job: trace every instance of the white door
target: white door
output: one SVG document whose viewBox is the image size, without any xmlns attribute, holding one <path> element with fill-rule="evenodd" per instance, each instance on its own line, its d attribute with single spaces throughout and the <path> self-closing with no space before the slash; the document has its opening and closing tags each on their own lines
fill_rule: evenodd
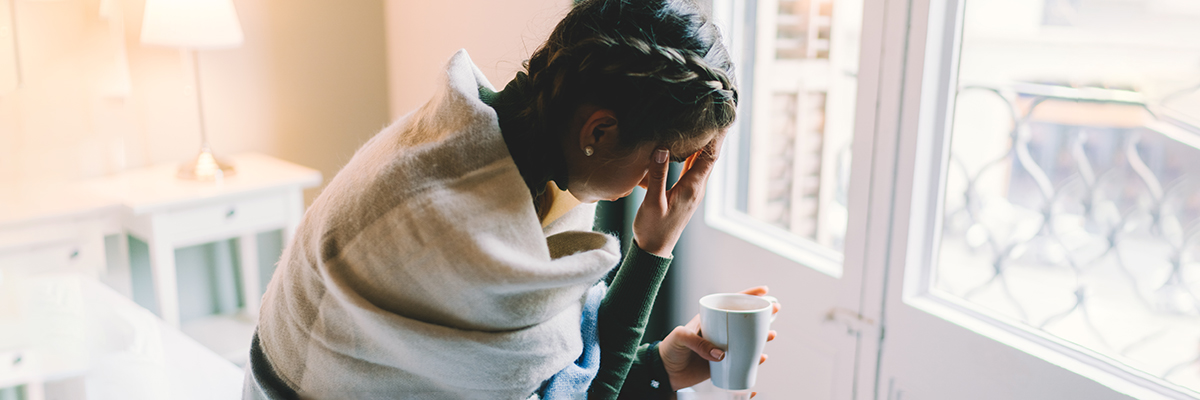
<svg viewBox="0 0 1200 400">
<path fill-rule="evenodd" d="M 887 270 L 878 382 L 879 399 L 1200 399 L 1200 90 L 1200 3 L 1187 0 L 910 0 L 902 7 L 889 7 L 887 19 L 907 22 L 889 25 L 887 36 L 899 38 L 907 53 L 894 64 L 897 90 L 880 95 L 881 109 L 894 102 L 899 110 L 892 126 L 881 126 L 876 163 L 894 164 L 894 209 L 884 264 L 867 267 Z"/>
<path fill-rule="evenodd" d="M 756 389 L 760 399 L 870 399 L 879 335 L 873 318 L 860 315 L 878 313 L 879 299 L 863 299 L 863 266 L 869 262 L 866 250 L 871 239 L 866 235 L 871 224 L 887 223 L 885 219 L 872 220 L 868 205 L 872 172 L 875 102 L 879 72 L 882 0 L 715 0 L 711 13 L 722 28 L 737 63 L 740 94 L 739 123 L 727 139 L 720 165 L 709 184 L 704 216 L 697 215 L 685 234 L 673 268 L 680 284 L 675 303 L 680 305 L 675 315 L 688 319 L 697 312 L 696 301 L 704 295 L 767 285 L 784 307 L 773 327 L 781 335 L 765 350 L 770 358 L 760 371 Z"/>
</svg>

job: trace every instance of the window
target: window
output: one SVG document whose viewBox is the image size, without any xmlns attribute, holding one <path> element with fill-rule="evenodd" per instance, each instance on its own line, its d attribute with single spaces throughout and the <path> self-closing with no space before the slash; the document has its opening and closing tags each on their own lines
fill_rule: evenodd
<svg viewBox="0 0 1200 400">
<path fill-rule="evenodd" d="M 1140 371 L 1166 385 L 1200 391 L 1200 39 L 1200 3 L 1183 0 L 973 0 L 966 4 L 939 244 L 930 285 L 932 293 L 958 299 L 1005 324 L 1058 337 L 1099 358 Z"/>
<path fill-rule="evenodd" d="M 717 194 L 709 197 L 708 223 L 836 277 L 841 275 L 842 248 L 847 226 L 847 190 L 850 172 L 850 145 L 854 129 L 859 48 L 862 13 L 862 0 L 716 0 L 713 4 L 713 19 L 722 27 L 730 49 L 737 63 L 740 97 L 738 126 L 730 132 L 722 158 L 723 165 L 711 184 Z"/>
</svg>

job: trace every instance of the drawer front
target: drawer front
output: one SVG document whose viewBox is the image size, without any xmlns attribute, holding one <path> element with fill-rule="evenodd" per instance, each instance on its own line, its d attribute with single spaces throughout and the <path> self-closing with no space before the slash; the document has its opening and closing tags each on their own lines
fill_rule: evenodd
<svg viewBox="0 0 1200 400">
<path fill-rule="evenodd" d="M 0 268 L 4 269 L 13 268 L 31 273 L 52 272 L 74 272 L 95 275 L 104 269 L 105 257 L 103 243 L 91 240 L 73 240 L 53 243 L 46 243 L 19 249 L 8 249 L 0 253 Z"/>
<path fill-rule="evenodd" d="M 48 223 L 19 229 L 11 229 L 0 232 L 0 239 L 10 239 L 17 238 L 21 240 L 0 240 L 0 268 L 11 268 L 31 273 L 50 272 L 76 272 L 94 275 L 104 270 L 106 261 L 103 231 L 95 222 L 89 220 Z"/>
<path fill-rule="evenodd" d="M 160 235 L 178 246 L 184 246 L 234 236 L 247 231 L 273 226 L 281 226 L 286 222 L 289 204 L 285 195 L 281 193 L 270 195 L 238 199 L 219 202 L 166 212 L 156 219 L 155 226 Z"/>
<path fill-rule="evenodd" d="M 32 383 L 34 379 L 40 378 L 35 363 L 31 362 L 27 349 L 2 349 L 0 353 L 0 387 L 12 387 Z M 5 326 L 7 321 L 0 320 L 0 328 L 5 328 L 6 334 L 15 331 L 23 331 L 23 326 Z M 11 341 L 6 339 L 16 339 L 11 335 L 4 335 L 0 340 L 0 345 L 9 344 L 26 344 L 24 343 L 5 343 Z M 21 340 L 28 341 L 26 335 L 21 335 Z"/>
</svg>

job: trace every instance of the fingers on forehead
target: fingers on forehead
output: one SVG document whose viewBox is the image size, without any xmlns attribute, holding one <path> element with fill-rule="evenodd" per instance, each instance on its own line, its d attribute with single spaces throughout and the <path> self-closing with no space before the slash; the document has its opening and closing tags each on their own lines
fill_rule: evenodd
<svg viewBox="0 0 1200 400">
<path fill-rule="evenodd" d="M 725 135 L 725 131 L 714 131 L 707 134 L 699 135 L 689 138 L 681 139 L 666 143 L 660 143 L 659 146 L 670 149 L 672 155 L 684 155 L 682 154 L 692 155 L 711 148 Z"/>
</svg>

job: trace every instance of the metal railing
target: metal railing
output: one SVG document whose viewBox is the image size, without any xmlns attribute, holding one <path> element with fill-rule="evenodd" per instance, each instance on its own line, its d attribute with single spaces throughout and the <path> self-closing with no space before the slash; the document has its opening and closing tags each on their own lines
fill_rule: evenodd
<svg viewBox="0 0 1200 400">
<path fill-rule="evenodd" d="M 1168 380 L 1200 360 L 1200 129 L 1163 114 L 1163 109 L 1149 106 L 1140 93 L 1123 90 L 1069 88 L 1046 85 L 1016 85 L 1005 88 L 966 86 L 959 93 L 983 92 L 1001 99 L 1012 122 L 1007 151 L 991 160 L 966 160 L 952 141 L 951 173 L 962 179 L 945 196 L 962 196 L 947 205 L 936 287 L 1077 343 Z M 1146 112 L 1144 123 L 1134 126 L 1100 126 L 1035 118 L 1035 111 L 1051 103 L 1066 104 L 1077 111 L 1114 105 Z M 955 132 L 954 141 L 971 140 L 970 132 Z M 947 260 L 971 259 L 974 263 L 955 263 Z M 1190 339 L 1192 346 L 1175 346 Z M 974 268 L 974 275 L 961 273 Z"/>
</svg>

